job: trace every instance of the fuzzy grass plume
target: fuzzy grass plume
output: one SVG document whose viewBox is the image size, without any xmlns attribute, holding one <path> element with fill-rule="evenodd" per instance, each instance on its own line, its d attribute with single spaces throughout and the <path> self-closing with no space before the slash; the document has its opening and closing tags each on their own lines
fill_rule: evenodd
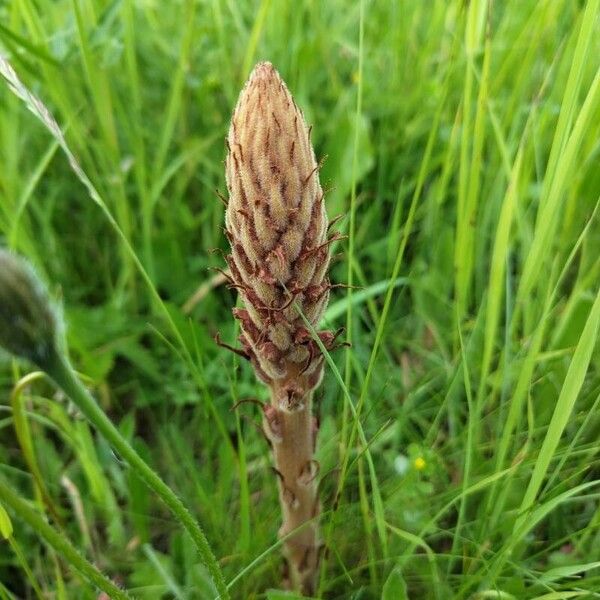
<svg viewBox="0 0 600 600">
<path fill-rule="evenodd" d="M 271 444 L 278 476 L 283 519 L 280 535 L 284 537 L 300 527 L 297 533 L 287 538 L 284 545 L 288 568 L 287 577 L 289 585 L 306 593 L 313 589 L 320 548 L 317 519 L 320 510 L 316 482 L 318 467 L 314 455 L 318 425 L 311 414 L 311 394 L 321 381 L 323 370 L 323 357 L 316 342 L 305 325 L 300 313 L 316 328 L 327 305 L 331 286 L 328 278 L 329 256 L 328 224 L 316 162 L 310 139 L 310 129 L 282 79 L 270 63 L 258 63 L 241 93 L 233 115 L 227 141 L 226 175 L 229 198 L 226 214 L 226 233 L 233 252 L 227 257 L 233 286 L 238 290 L 244 306 L 233 311 L 240 324 L 243 353 L 251 361 L 257 375 L 270 389 L 272 402 L 264 411 L 264 431 Z M 331 348 L 335 337 L 331 332 L 323 331 L 317 334 L 327 348 Z"/>
<path fill-rule="evenodd" d="M 58 311 L 51 301 L 47 291 L 29 263 L 4 249 L 0 249 L 0 345 L 13 354 L 29 360 L 42 368 L 59 343 L 62 326 Z"/>
<path fill-rule="evenodd" d="M 67 356 L 63 329 L 56 309 L 50 299 L 48 292 L 27 261 L 0 248 L 0 347 L 17 356 L 31 361 L 41 368 L 65 393 L 127 463 L 141 480 L 158 495 L 182 526 L 187 530 L 195 544 L 202 561 L 209 571 L 221 600 L 227 600 L 229 596 L 220 568 L 200 527 L 177 496 L 134 450 L 102 410 L 81 382 L 73 369 Z M 14 508 L 53 547 L 84 575 L 112 598 L 126 600 L 129 596 L 120 590 L 79 554 L 63 537 L 48 526 L 0 480 L 0 501 Z"/>
</svg>

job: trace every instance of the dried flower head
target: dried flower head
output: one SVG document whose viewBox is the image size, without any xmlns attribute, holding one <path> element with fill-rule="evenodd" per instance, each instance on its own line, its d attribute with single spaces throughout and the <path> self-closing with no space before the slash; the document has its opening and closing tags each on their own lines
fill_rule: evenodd
<svg viewBox="0 0 600 600">
<path fill-rule="evenodd" d="M 274 390 L 279 409 L 291 411 L 302 408 L 305 396 L 319 384 L 323 369 L 323 357 L 298 313 L 299 308 L 314 328 L 318 325 L 329 299 L 330 282 L 327 276 L 329 261 L 328 225 L 316 161 L 310 139 L 310 130 L 282 79 L 270 63 L 258 63 L 241 93 L 232 119 L 227 141 L 226 173 L 229 201 L 226 213 L 226 232 L 233 251 L 228 259 L 233 287 L 237 288 L 245 306 L 233 312 L 241 324 L 241 342 L 259 377 Z M 330 332 L 321 332 L 320 337 L 327 345 L 332 338 Z"/>
<path fill-rule="evenodd" d="M 0 249 L 0 345 L 12 354 L 29 360 L 42 367 L 48 358 L 57 347 L 60 328 L 60 320 L 44 286 L 29 263 L 15 255 Z"/>
</svg>

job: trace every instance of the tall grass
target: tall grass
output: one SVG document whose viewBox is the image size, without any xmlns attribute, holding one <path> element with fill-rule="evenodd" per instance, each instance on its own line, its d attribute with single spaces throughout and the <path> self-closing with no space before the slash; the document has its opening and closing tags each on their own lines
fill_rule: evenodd
<svg viewBox="0 0 600 600">
<path fill-rule="evenodd" d="M 206 285 L 189 313 L 181 308 L 222 262 L 214 248 L 224 249 L 223 208 L 213 190 L 223 190 L 224 137 L 240 84 L 258 59 L 273 61 L 306 111 L 318 156 L 328 155 L 321 172 L 330 215 L 343 214 L 339 227 L 350 239 L 336 244 L 332 280 L 361 288 L 335 292 L 324 325 L 333 329 L 344 325 L 353 348 L 328 354 L 326 380 L 319 396 L 322 529 L 326 545 L 318 595 L 329 598 L 594 598 L 600 588 L 599 417 L 600 387 L 599 319 L 600 241 L 597 207 L 600 197 L 600 2 L 596 0 L 377 2 L 245 2 L 186 0 L 170 4 L 91 0 L 25 1 L 0 5 L 0 47 L 25 87 L 49 108 L 60 130 L 51 134 L 7 86 L 0 86 L 0 242 L 29 257 L 63 300 L 73 362 L 120 431 L 193 510 L 221 564 L 232 597 L 255 598 L 280 580 L 276 481 L 269 470 L 269 451 L 256 428 L 260 411 L 251 403 L 233 404 L 263 394 L 251 371 L 213 343 L 214 333 L 232 345 L 238 335 L 229 316 L 235 297 L 221 285 Z M 91 562 L 136 598 L 213 598 L 211 578 L 197 560 L 192 542 L 71 406 L 25 364 L 6 360 L 0 373 L 0 479 L 16 500 L 0 512 L 0 597 L 96 598 L 95 592 L 56 547 L 46 545 L 41 527 L 47 520 Z M 27 506 L 31 520 L 21 521 L 16 506 Z"/>
</svg>

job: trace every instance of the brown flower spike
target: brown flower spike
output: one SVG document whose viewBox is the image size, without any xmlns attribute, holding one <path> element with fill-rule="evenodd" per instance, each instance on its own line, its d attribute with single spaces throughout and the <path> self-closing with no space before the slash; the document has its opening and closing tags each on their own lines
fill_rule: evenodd
<svg viewBox="0 0 600 600">
<path fill-rule="evenodd" d="M 311 414 L 311 394 L 321 381 L 323 370 L 323 356 L 299 314 L 298 308 L 313 327 L 317 327 L 327 305 L 331 286 L 327 276 L 329 261 L 328 223 L 309 129 L 285 84 L 271 63 L 258 63 L 241 93 L 233 115 L 227 141 L 226 175 L 229 198 L 226 214 L 226 232 L 232 251 L 228 258 L 232 284 L 238 291 L 245 307 L 233 310 L 242 327 L 240 339 L 244 353 L 251 361 L 258 377 L 271 389 L 272 403 L 264 412 L 265 433 L 271 442 L 278 476 L 283 517 L 280 535 L 287 535 L 320 513 L 315 482 L 319 464 L 313 459 L 317 426 Z M 320 544 L 316 519 L 285 541 L 289 584 L 309 594 L 314 586 Z M 318 334 L 325 346 L 331 348 L 335 335 L 325 331 Z"/>
</svg>

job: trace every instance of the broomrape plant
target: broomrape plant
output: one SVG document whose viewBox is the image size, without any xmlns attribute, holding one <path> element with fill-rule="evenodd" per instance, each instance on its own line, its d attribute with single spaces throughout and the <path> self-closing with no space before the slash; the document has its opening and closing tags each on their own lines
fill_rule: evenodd
<svg viewBox="0 0 600 600">
<path fill-rule="evenodd" d="M 264 431 L 271 445 L 278 479 L 283 522 L 279 534 L 283 537 L 289 585 L 306 593 L 314 589 L 320 546 L 317 518 L 320 511 L 316 481 L 319 466 L 314 457 L 318 425 L 311 413 L 312 393 L 322 379 L 324 358 L 303 319 L 316 328 L 328 303 L 331 285 L 327 276 L 329 264 L 329 244 L 335 237 L 327 239 L 328 223 L 309 128 L 282 79 L 269 62 L 257 64 L 241 94 L 233 115 L 227 141 L 226 175 L 229 198 L 226 214 L 226 234 L 231 245 L 231 253 L 227 258 L 232 286 L 237 289 L 244 307 L 232 311 L 240 323 L 243 355 L 251 361 L 257 377 L 269 387 L 272 402 L 264 408 Z M 325 347 L 331 350 L 336 336 L 327 330 L 317 333 Z"/>
</svg>

